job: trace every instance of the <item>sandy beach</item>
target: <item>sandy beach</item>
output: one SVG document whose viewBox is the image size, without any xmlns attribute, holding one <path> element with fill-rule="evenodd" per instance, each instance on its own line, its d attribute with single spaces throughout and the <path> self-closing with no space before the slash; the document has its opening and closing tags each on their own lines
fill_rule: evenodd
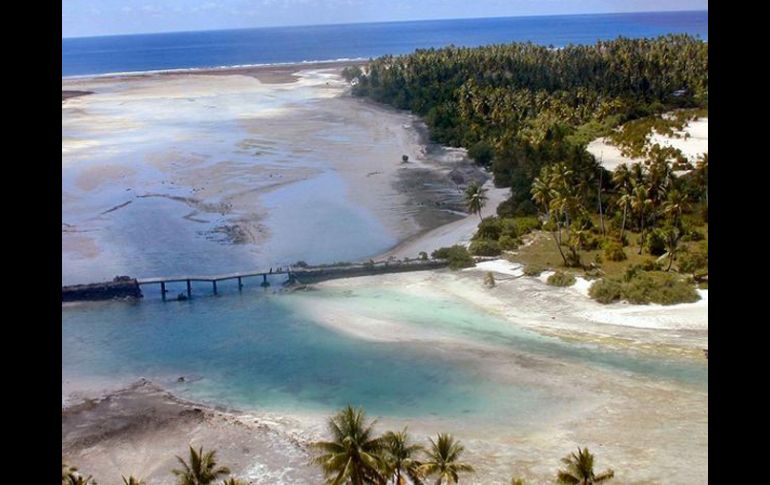
<svg viewBox="0 0 770 485">
<path fill-rule="evenodd" d="M 167 274 L 169 270 L 215 273 L 289 264 L 314 254 L 320 263 L 374 257 L 403 241 L 465 216 L 461 191 L 448 174 L 458 167 L 476 174 L 482 181 L 488 178 L 468 161 L 463 151 L 428 144 L 424 126 L 416 117 L 346 95 L 347 85 L 339 76 L 340 65 L 320 64 L 66 79 L 62 81 L 63 93 L 91 93 L 65 99 L 62 109 L 62 208 L 63 284 L 97 281 L 128 273 L 141 277 Z M 354 222 L 344 229 L 353 231 L 348 239 L 332 228 L 341 218 Z M 206 254 L 206 258 L 179 258 L 177 254 Z M 312 250 L 304 241 L 315 238 Z M 295 234 L 287 246 L 287 234 Z"/>
<path fill-rule="evenodd" d="M 648 147 L 658 143 L 661 147 L 671 147 L 680 149 L 685 157 L 694 164 L 703 153 L 708 153 L 708 118 L 700 118 L 686 124 L 683 130 L 677 133 L 678 137 L 666 136 L 656 132 L 649 136 Z M 634 158 L 623 155 L 618 147 L 609 143 L 606 138 L 601 137 L 588 144 L 587 149 L 608 170 L 612 171 L 619 165 L 623 163 L 630 164 L 644 161 L 644 158 Z M 689 135 L 686 139 L 684 134 Z"/>
<path fill-rule="evenodd" d="M 480 218 L 464 212 L 461 187 L 450 176 L 457 168 L 485 183 L 489 200 L 481 215 L 489 216 L 510 193 L 492 186 L 489 175 L 471 166 L 463 151 L 428 144 L 423 126 L 415 117 L 350 97 L 338 73 L 342 65 L 323 64 L 72 79 L 63 80 L 62 209 L 63 274 L 73 282 L 98 280 L 118 274 L 191 268 L 200 273 L 294 262 L 309 250 L 337 259 L 341 245 L 350 255 L 362 250 L 343 241 L 362 241 L 361 247 L 380 248 L 364 258 L 412 257 L 445 246 L 468 243 Z M 406 426 L 419 441 L 442 430 L 461 438 L 478 473 L 462 478 L 469 484 L 509 483 L 513 475 L 533 484 L 553 481 L 560 459 L 578 446 L 589 446 L 604 467 L 614 468 L 618 484 L 708 483 L 708 388 L 699 376 L 708 371 L 703 349 L 708 347 L 708 290 L 700 290 L 699 302 L 672 306 L 615 304 L 602 306 L 586 296 L 591 282 L 580 278 L 572 288 L 546 286 L 547 275 L 524 277 L 520 265 L 499 259 L 460 271 L 438 270 L 336 280 L 315 285 L 308 291 L 276 296 L 315 325 L 353 341 L 459 363 L 492 387 L 490 398 L 512 389 L 523 389 L 515 418 L 505 406 L 488 420 L 445 418 L 439 413 L 418 418 L 378 416 L 378 431 Z M 63 368 L 62 409 L 62 458 L 105 483 L 120 482 L 120 475 L 136 474 L 156 485 L 174 484 L 175 455 L 185 456 L 187 444 L 217 449 L 219 461 L 252 484 L 316 484 L 322 480 L 318 469 L 310 464 L 310 442 L 324 438 L 326 413 L 229 408 L 182 399 L 160 383 L 139 378 L 85 380 Z M 459 318 L 461 326 L 441 326 L 451 303 L 475 312 Z M 397 318 L 407 309 L 426 312 L 431 325 Z M 607 147 L 594 144 L 608 169 L 620 162 Z M 708 127 L 695 123 L 687 146 L 703 149 L 698 133 Z M 662 362 L 692 370 L 693 378 L 670 375 Z M 483 283 L 485 273 L 493 272 L 497 286 L 488 289 Z M 479 328 L 490 338 L 471 338 Z M 393 295 L 404 299 L 387 306 Z"/>
<path fill-rule="evenodd" d="M 537 413 L 519 415 L 516 422 L 502 428 L 497 422 L 458 421 L 432 417 L 406 419 L 379 416 L 378 430 L 406 427 L 418 438 L 449 430 L 465 442 L 468 458 L 480 472 L 463 480 L 472 484 L 504 483 L 515 475 L 538 484 L 552 479 L 560 457 L 577 446 L 588 446 L 616 470 L 619 483 L 705 483 L 707 479 L 707 389 L 571 361 L 569 365 L 557 357 L 481 343 L 430 328 L 419 328 L 393 319 L 350 301 L 343 305 L 312 294 L 298 296 L 293 302 L 319 318 L 319 324 L 356 339 L 408 346 L 451 355 L 490 374 L 504 386 L 536 386 L 548 398 Z M 154 483 L 172 483 L 173 454 L 183 454 L 187 442 L 219 449 L 222 462 L 251 483 L 319 483 L 319 472 L 307 464 L 313 452 L 306 445 L 324 437 L 324 413 L 278 413 L 218 408 L 177 399 L 151 383 L 139 382 L 122 390 L 109 392 L 89 402 L 63 407 L 63 456 L 104 479 L 118 478 L 118 471 L 140 471 Z M 461 272 L 442 270 L 330 281 L 316 285 L 321 296 L 327 292 L 353 292 L 372 287 L 382 292 L 399 291 L 418 299 L 447 299 L 483 310 L 515 329 L 525 329 L 573 345 L 587 345 L 652 359 L 674 359 L 706 365 L 701 349 L 708 346 L 707 301 L 670 307 L 616 305 L 604 306 L 587 299 L 580 288 L 550 288 L 538 277 L 519 277 L 517 265 L 499 259 Z M 483 286 L 484 272 L 494 271 L 498 285 L 491 289 Z"/>
</svg>

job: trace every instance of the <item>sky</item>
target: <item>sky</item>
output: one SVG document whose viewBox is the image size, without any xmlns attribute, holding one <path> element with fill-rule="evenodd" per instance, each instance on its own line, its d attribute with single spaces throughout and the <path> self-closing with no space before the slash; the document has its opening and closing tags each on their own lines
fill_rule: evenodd
<svg viewBox="0 0 770 485">
<path fill-rule="evenodd" d="M 67 37 L 246 28 L 280 26 L 458 18 L 573 14 L 686 10 L 708 10 L 708 0 L 62 0 L 62 36 Z"/>
</svg>

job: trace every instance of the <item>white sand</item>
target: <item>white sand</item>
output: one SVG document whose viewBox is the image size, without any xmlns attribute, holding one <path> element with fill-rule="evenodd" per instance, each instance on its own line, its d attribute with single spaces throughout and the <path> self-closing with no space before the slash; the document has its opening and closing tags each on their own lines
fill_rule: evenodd
<svg viewBox="0 0 770 485">
<path fill-rule="evenodd" d="M 681 138 L 666 136 L 654 133 L 649 137 L 648 147 L 657 143 L 663 147 L 668 146 L 680 149 L 684 156 L 688 158 L 691 163 L 695 163 L 702 153 L 708 153 L 708 118 L 700 118 L 685 125 L 684 129 L 680 132 Z M 624 156 L 619 148 L 609 143 L 606 138 L 601 137 L 588 143 L 587 150 L 608 170 L 612 171 L 619 165 L 623 163 L 630 164 L 643 161 L 643 158 L 635 158 Z M 689 138 L 685 139 L 683 134 L 690 134 Z"/>
</svg>

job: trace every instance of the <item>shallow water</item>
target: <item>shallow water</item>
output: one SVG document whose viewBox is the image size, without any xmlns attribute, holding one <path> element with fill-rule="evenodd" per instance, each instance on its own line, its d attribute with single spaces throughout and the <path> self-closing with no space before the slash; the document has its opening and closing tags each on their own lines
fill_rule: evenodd
<svg viewBox="0 0 770 485">
<path fill-rule="evenodd" d="M 323 290 L 307 293 L 284 294 L 261 291 L 253 281 L 242 294 L 225 285 L 219 297 L 206 296 L 207 287 L 200 285 L 193 290 L 198 297 L 188 301 L 163 303 L 151 295 L 142 303 L 104 303 L 83 305 L 62 310 L 63 357 L 62 369 L 65 380 L 98 379 L 132 380 L 142 376 L 156 381 L 183 396 L 214 404 L 280 412 L 298 411 L 329 412 L 349 403 L 363 406 L 373 414 L 389 417 L 453 419 L 460 416 L 474 422 L 516 419 L 520 426 L 538 426 L 569 405 L 567 396 L 549 387 L 501 377 L 494 371 L 508 364 L 492 354 L 497 350 L 512 357 L 527 356 L 548 361 L 555 358 L 571 367 L 587 366 L 611 376 L 668 381 L 698 389 L 707 387 L 707 366 L 690 361 L 651 359 L 545 337 L 466 306 L 437 298 L 416 298 L 405 293 L 366 287 L 352 291 Z M 315 299 L 341 302 L 355 314 L 375 315 L 427 330 L 437 337 L 485 345 L 492 353 L 457 352 L 442 344 L 377 342 L 358 339 L 327 329 L 301 308 Z M 187 379 L 183 384 L 175 381 L 180 375 Z"/>
</svg>

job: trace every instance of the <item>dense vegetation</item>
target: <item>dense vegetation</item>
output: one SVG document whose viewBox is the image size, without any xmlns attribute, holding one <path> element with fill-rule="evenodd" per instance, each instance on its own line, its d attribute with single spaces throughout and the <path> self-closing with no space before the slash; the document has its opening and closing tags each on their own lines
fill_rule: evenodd
<svg viewBox="0 0 770 485">
<path fill-rule="evenodd" d="M 527 43 L 479 47 L 418 50 L 411 55 L 378 57 L 365 68 L 348 68 L 344 74 L 355 81 L 352 93 L 423 115 L 436 142 L 468 148 L 469 155 L 478 163 L 492 169 L 496 186 L 511 187 L 511 198 L 497 208 L 497 217 L 481 217 L 484 195 L 477 185 L 466 190 L 468 209 L 483 219 L 469 248 L 472 255 L 493 256 L 520 248 L 522 235 L 542 225 L 560 258 L 560 267 L 581 269 L 589 276 L 601 276 L 610 268 L 621 274 L 634 264 L 648 264 L 650 270 L 677 271 L 703 283 L 708 273 L 706 240 L 708 216 L 708 155 L 704 154 L 694 167 L 678 150 L 647 144 L 651 131 L 673 135 L 694 117 L 708 115 L 708 45 L 688 35 L 669 35 L 651 39 L 618 39 L 589 46 L 568 46 L 559 50 Z M 680 291 L 683 278 L 636 273 L 626 280 L 617 279 L 604 285 L 614 297 L 597 297 L 601 302 L 622 298 L 640 302 L 692 301 L 694 291 Z M 607 172 L 586 149 L 587 142 L 599 135 L 607 136 L 626 153 L 645 161 Z M 525 228 L 516 227 L 522 216 L 538 215 L 537 223 Z M 670 290 L 654 292 L 648 288 L 651 278 Z M 555 266 L 553 260 L 533 265 L 532 271 Z M 639 260 L 645 253 L 657 259 Z M 679 177 L 674 170 L 690 170 Z M 567 276 L 558 278 L 562 284 L 571 279 Z"/>
<path fill-rule="evenodd" d="M 347 406 L 328 420 L 327 426 L 330 440 L 312 443 L 311 448 L 317 452 L 311 461 L 320 467 L 326 478 L 325 483 L 329 485 L 422 485 L 429 482 L 438 485 L 459 483 L 460 475 L 475 473 L 474 467 L 461 459 L 465 449 L 461 442 L 448 433 L 439 433 L 435 439 L 429 439 L 427 447 L 413 441 L 406 428 L 398 432 L 389 431 L 377 436 L 374 430 L 375 421 L 368 421 L 363 410 Z M 227 467 L 217 465 L 215 450 L 203 453 L 203 447 L 197 450 L 189 446 L 189 460 L 177 457 L 181 467 L 171 471 L 177 478 L 176 485 L 246 485 L 246 482 L 232 477 L 218 481 L 223 476 L 231 473 Z M 597 475 L 594 471 L 594 455 L 586 448 L 578 448 L 577 452 L 570 453 L 561 460 L 565 467 L 556 473 L 556 482 L 566 484 L 593 484 L 603 482 L 614 478 L 614 470 L 608 470 Z M 62 463 L 62 485 L 98 485 L 91 476 L 85 476 L 75 467 Z M 144 481 L 131 476 L 123 479 L 123 485 L 149 485 Z M 510 481 L 515 485 L 525 485 L 521 479 L 515 477 Z"/>
<path fill-rule="evenodd" d="M 512 187 L 511 201 L 503 207 L 510 214 L 531 214 L 535 212 L 528 198 L 532 181 L 545 165 L 562 162 L 571 167 L 587 163 L 590 157 L 584 147 L 591 138 L 627 121 L 680 108 L 708 107 L 708 45 L 688 35 L 669 35 L 653 39 L 634 39 L 620 38 L 591 45 L 573 45 L 558 49 L 524 43 L 468 48 L 453 47 L 419 50 L 404 56 L 385 56 L 372 61 L 365 69 L 347 68 L 344 73 L 348 79 L 358 78 L 352 92 L 423 116 L 435 141 L 450 145 L 466 147 L 477 162 L 492 167 L 496 185 Z"/>
</svg>

